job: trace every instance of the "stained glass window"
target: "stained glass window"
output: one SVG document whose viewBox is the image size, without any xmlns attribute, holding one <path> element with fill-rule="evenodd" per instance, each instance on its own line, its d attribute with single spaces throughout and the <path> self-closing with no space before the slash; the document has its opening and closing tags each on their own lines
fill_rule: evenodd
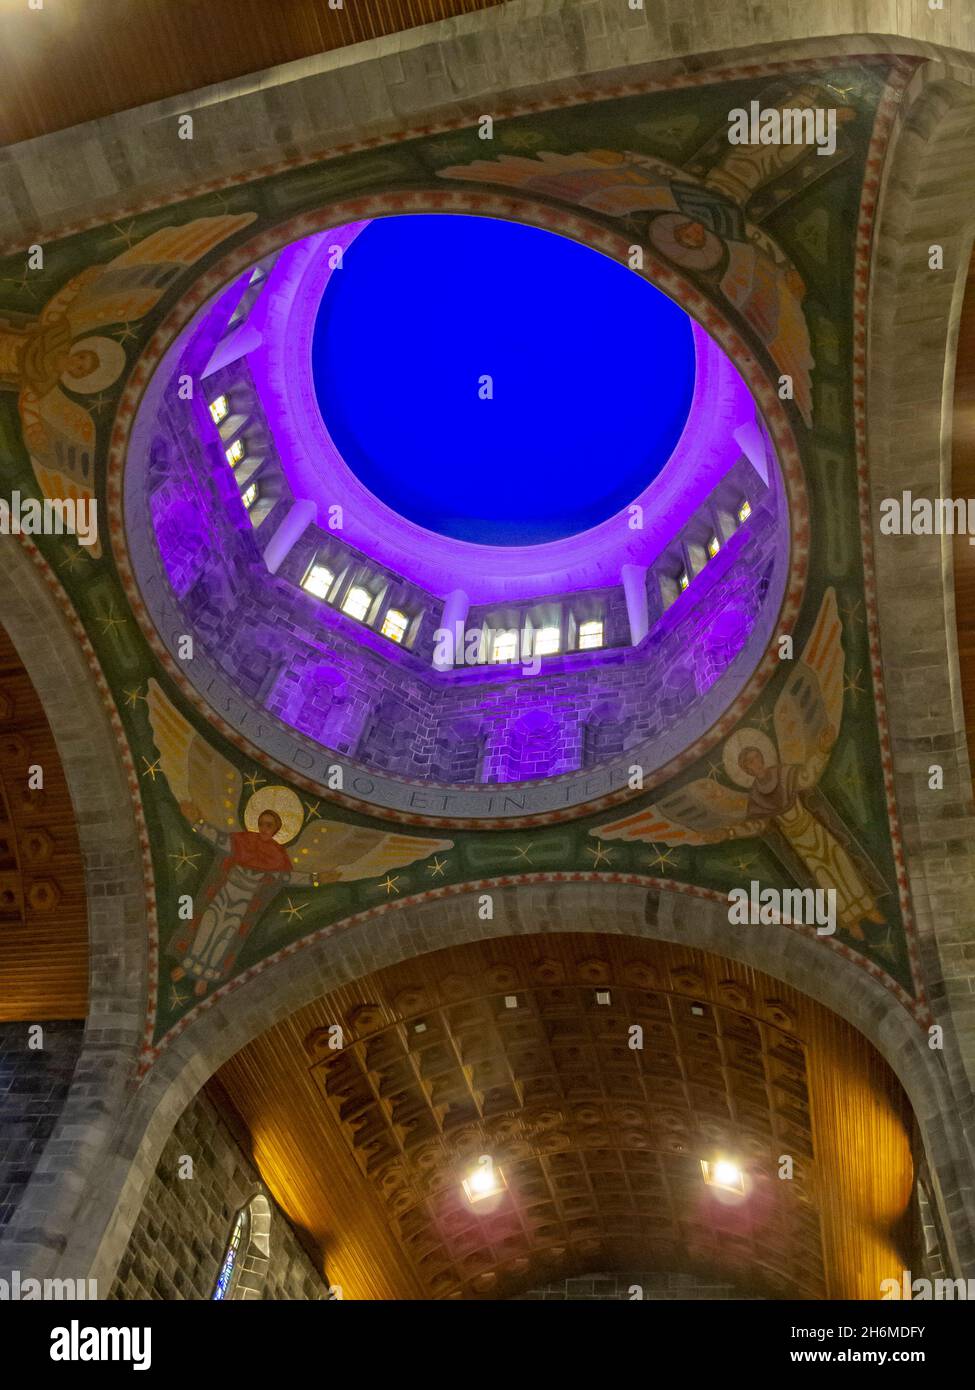
<svg viewBox="0 0 975 1390">
<path fill-rule="evenodd" d="M 212 1297 L 213 1300 L 224 1300 L 229 1297 L 245 1239 L 248 1222 L 248 1210 L 245 1206 L 237 1215 L 231 1237 Z"/>
<path fill-rule="evenodd" d="M 303 587 L 309 592 L 322 599 L 326 599 L 333 585 L 335 576 L 333 572 L 324 565 L 312 564 L 303 582 Z"/>
<path fill-rule="evenodd" d="M 228 463 L 233 467 L 242 460 L 244 456 L 245 445 L 242 437 L 237 437 L 225 452 Z"/>
<path fill-rule="evenodd" d="M 744 523 L 751 514 L 751 508 L 747 499 L 742 501 L 738 510 L 737 515 L 739 523 Z"/>
<path fill-rule="evenodd" d="M 353 587 L 349 591 L 342 605 L 343 611 L 359 621 L 365 621 L 371 604 L 372 598 L 368 590 L 361 587 Z"/>
<path fill-rule="evenodd" d="M 561 635 L 559 627 L 554 626 L 539 628 L 534 640 L 533 655 L 540 656 L 552 654 L 559 652 Z"/>
<path fill-rule="evenodd" d="M 517 661 L 518 653 L 518 643 L 519 635 L 516 629 L 499 631 L 495 634 L 492 646 L 491 655 L 492 662 L 501 663 Z"/>
<path fill-rule="evenodd" d="M 402 641 L 408 625 L 407 615 L 397 610 L 389 609 L 386 615 L 381 628 L 382 634 L 388 638 L 398 643 Z"/>
<path fill-rule="evenodd" d="M 229 414 L 229 404 L 227 396 L 222 394 L 209 404 L 209 410 L 214 423 L 218 424 Z"/>
<path fill-rule="evenodd" d="M 712 559 L 717 554 L 720 549 L 720 541 L 717 535 L 713 534 L 710 539 L 707 546 L 708 554 Z"/>
<path fill-rule="evenodd" d="M 591 620 L 581 624 L 579 630 L 578 648 L 582 650 L 600 648 L 603 644 L 603 624 L 601 620 Z"/>
<path fill-rule="evenodd" d="M 255 483 L 248 486 L 241 495 L 242 504 L 246 510 L 250 510 L 258 498 L 258 485 Z"/>
</svg>

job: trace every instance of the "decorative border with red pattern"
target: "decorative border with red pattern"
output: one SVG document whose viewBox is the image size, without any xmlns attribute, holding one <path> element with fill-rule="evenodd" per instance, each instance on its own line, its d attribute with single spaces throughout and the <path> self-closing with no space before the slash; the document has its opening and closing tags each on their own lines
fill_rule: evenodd
<svg viewBox="0 0 975 1390">
<path fill-rule="evenodd" d="M 214 992 L 175 1023 L 155 1045 L 148 1040 L 139 1063 L 139 1075 L 143 1077 L 168 1044 L 181 1035 L 191 1021 L 218 1001 L 250 981 L 266 967 L 291 956 L 315 943 L 390 912 L 444 898 L 479 893 L 492 890 L 551 883 L 564 884 L 599 882 L 638 886 L 649 890 L 679 893 L 727 905 L 727 895 L 711 889 L 638 874 L 569 870 L 494 877 L 456 885 L 448 885 L 393 901 L 384 902 L 334 923 L 323 926 L 256 963 Z M 864 967 L 871 976 L 886 986 L 924 1028 L 932 1021 L 926 1005 L 914 999 L 878 965 L 866 960 L 851 948 L 828 937 L 818 937 L 815 927 L 790 924 L 790 929 L 826 944 L 844 958 Z"/>
</svg>

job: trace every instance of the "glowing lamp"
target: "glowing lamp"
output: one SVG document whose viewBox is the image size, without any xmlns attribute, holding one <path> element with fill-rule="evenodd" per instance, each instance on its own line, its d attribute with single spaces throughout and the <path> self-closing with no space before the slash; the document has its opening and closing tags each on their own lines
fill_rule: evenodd
<svg viewBox="0 0 975 1390">
<path fill-rule="evenodd" d="M 462 1184 L 465 1195 L 472 1204 L 497 1195 L 508 1187 L 501 1170 L 489 1161 L 480 1163 L 469 1174 Z"/>
<path fill-rule="evenodd" d="M 745 1189 L 745 1180 L 744 1171 L 729 1160 L 719 1159 L 713 1162 L 702 1160 L 701 1164 L 704 1181 L 708 1184 L 727 1192 L 744 1195 Z"/>
</svg>

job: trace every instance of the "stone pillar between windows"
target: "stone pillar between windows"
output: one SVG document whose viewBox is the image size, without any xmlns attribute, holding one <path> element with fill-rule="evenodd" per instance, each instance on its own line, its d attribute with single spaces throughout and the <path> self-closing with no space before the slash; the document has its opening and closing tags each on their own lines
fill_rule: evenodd
<svg viewBox="0 0 975 1390">
<path fill-rule="evenodd" d="M 306 500 L 296 500 L 274 533 L 263 552 L 264 560 L 270 573 L 275 574 L 282 563 L 315 517 L 316 509 L 313 502 Z"/>
<path fill-rule="evenodd" d="M 229 365 L 262 346 L 263 340 L 261 332 L 249 322 L 245 322 L 230 333 L 217 344 L 201 375 L 203 381 L 217 371 Z"/>
<path fill-rule="evenodd" d="M 453 642 L 444 649 L 444 644 L 435 641 L 433 664 L 437 670 L 446 671 L 453 669 L 454 661 L 447 659 L 446 653 L 452 651 L 455 659 L 458 651 L 462 657 L 465 645 L 464 631 L 471 602 L 466 592 L 456 588 L 445 597 L 441 626 L 452 634 Z M 458 623 L 460 638 L 458 642 Z"/>
<path fill-rule="evenodd" d="M 621 579 L 625 594 L 629 623 L 631 642 L 633 646 L 637 646 L 647 634 L 649 627 L 647 584 L 647 567 L 629 563 L 623 565 L 621 571 Z"/>
<path fill-rule="evenodd" d="M 765 436 L 757 420 L 753 420 L 735 429 L 732 437 L 765 485 L 769 485 L 768 448 Z"/>
</svg>

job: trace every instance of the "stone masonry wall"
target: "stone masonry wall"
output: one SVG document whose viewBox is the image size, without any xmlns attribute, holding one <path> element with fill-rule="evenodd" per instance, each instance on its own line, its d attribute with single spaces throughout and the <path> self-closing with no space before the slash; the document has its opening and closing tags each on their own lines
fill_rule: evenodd
<svg viewBox="0 0 975 1390">
<path fill-rule="evenodd" d="M 404 650 L 301 588 L 301 581 L 316 552 L 315 528 L 310 528 L 274 577 L 258 561 L 238 563 L 233 578 L 225 574 L 233 545 L 213 541 L 196 545 L 194 525 L 183 525 L 187 567 L 193 564 L 192 551 L 209 552 L 204 571 L 183 602 L 188 624 L 245 695 L 262 703 L 269 712 L 326 748 L 392 775 L 451 784 L 513 782 L 577 771 L 665 733 L 724 671 L 744 643 L 763 603 L 778 537 L 774 498 L 768 494 L 746 524 L 636 648 L 619 644 L 591 654 L 570 653 L 546 658 L 538 675 L 509 674 L 497 667 L 463 669 L 442 675 L 430 663 L 442 606 L 427 596 L 414 651 Z M 409 610 L 417 605 L 417 591 L 384 571 L 395 601 Z M 182 448 L 173 451 L 172 466 L 178 472 L 200 447 L 187 430 Z M 603 610 L 610 618 L 622 604 L 622 590 L 605 592 Z M 197 512 L 221 508 L 197 486 L 193 506 Z M 215 539 L 222 521 L 212 516 L 208 528 Z"/>
<path fill-rule="evenodd" d="M 58 1021 L 43 1024 L 43 1048 L 28 1048 L 29 1023 L 11 1022 L 0 1024 L 0 1229 L 7 1225 L 61 1113 L 80 1052 L 84 1022 Z"/>
<path fill-rule="evenodd" d="M 289 1223 L 260 1182 L 260 1175 L 240 1146 L 213 1100 L 201 1092 L 180 1117 L 163 1151 L 108 1297 L 120 1300 L 210 1300 L 237 1211 L 260 1190 L 271 1204 L 270 1258 L 262 1297 L 267 1300 L 318 1300 L 327 1298 L 327 1285 Z M 193 1158 L 193 1178 L 184 1180 L 178 1176 L 180 1161 L 185 1154 Z"/>
</svg>

